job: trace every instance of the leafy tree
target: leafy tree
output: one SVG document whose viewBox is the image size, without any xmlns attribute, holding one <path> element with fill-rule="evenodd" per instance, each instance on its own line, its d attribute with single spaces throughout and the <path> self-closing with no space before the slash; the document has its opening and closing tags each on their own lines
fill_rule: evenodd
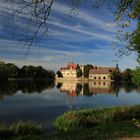
<svg viewBox="0 0 140 140">
<path fill-rule="evenodd" d="M 50 79 L 54 79 L 55 78 L 55 74 L 54 71 L 48 71 L 48 76 Z"/>
<path fill-rule="evenodd" d="M 13 78 L 17 78 L 19 75 L 19 69 L 16 65 L 12 63 L 7 63 L 9 64 L 6 64 L 8 71 L 8 77 Z"/>
<path fill-rule="evenodd" d="M 0 79 L 2 80 L 10 78 L 27 78 L 42 79 L 54 79 L 55 75 L 53 71 L 49 71 L 45 69 L 41 66 L 36 67 L 34 66 L 23 66 L 22 68 L 18 68 L 15 64 L 10 63 L 6 64 L 4 63 L 0 63 Z"/>
<path fill-rule="evenodd" d="M 128 68 L 126 69 L 122 72 L 122 80 L 125 81 L 131 81 L 132 79 L 132 70 Z"/>
<path fill-rule="evenodd" d="M 127 55 L 131 53 L 132 51 L 136 51 L 138 54 L 138 61 L 139 63 L 140 55 L 140 37 L 139 39 L 140 31 L 140 0 L 120 0 L 119 3 L 118 8 L 115 15 L 116 15 L 116 19 L 118 22 L 121 28 L 122 29 L 118 30 L 117 36 L 118 42 L 113 44 L 116 46 L 114 47 L 122 46 L 118 51 L 118 57 L 125 55 L 123 54 Z M 126 31 L 126 28 L 131 26 L 131 21 L 135 21 L 137 24 L 137 26 L 135 30 L 133 31 Z"/>
<path fill-rule="evenodd" d="M 0 82 L 8 80 L 8 69 L 5 64 L 0 64 L 0 79 L 1 81 Z"/>
<path fill-rule="evenodd" d="M 132 71 L 132 80 L 135 85 L 140 86 L 140 67 L 137 67 L 136 69 Z"/>
<path fill-rule="evenodd" d="M 63 77 L 62 73 L 59 71 L 58 70 L 56 74 L 59 76 L 57 77 Z"/>
<path fill-rule="evenodd" d="M 82 77 L 82 70 L 80 68 L 77 72 L 77 77 Z"/>
<path fill-rule="evenodd" d="M 84 77 L 88 77 L 87 78 L 89 77 L 89 72 L 91 68 L 92 70 L 93 66 L 90 64 L 88 64 L 84 66 Z"/>
<path fill-rule="evenodd" d="M 121 72 L 119 71 L 113 71 L 111 75 L 111 79 L 117 81 L 121 81 L 122 80 L 121 77 Z"/>
</svg>

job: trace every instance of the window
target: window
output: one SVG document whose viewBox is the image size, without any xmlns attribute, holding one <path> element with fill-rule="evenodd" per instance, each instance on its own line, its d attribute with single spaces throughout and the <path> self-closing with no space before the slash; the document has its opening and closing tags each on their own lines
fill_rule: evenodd
<svg viewBox="0 0 140 140">
<path fill-rule="evenodd" d="M 101 78 L 102 77 L 99 77 L 99 81 Z"/>
<path fill-rule="evenodd" d="M 104 75 L 103 79 L 105 80 L 106 78 Z"/>
<path fill-rule="evenodd" d="M 96 76 L 93 78 L 96 79 Z"/>
</svg>

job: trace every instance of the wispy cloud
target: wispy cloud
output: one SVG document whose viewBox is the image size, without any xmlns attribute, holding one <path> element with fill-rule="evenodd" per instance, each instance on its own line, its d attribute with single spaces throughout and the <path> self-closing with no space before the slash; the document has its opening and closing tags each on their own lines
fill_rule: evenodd
<svg viewBox="0 0 140 140">
<path fill-rule="evenodd" d="M 114 53 L 110 46 L 112 42 L 116 41 L 115 32 L 117 28 L 117 24 L 113 21 L 112 17 L 106 17 L 111 14 L 106 13 L 106 16 L 103 18 L 95 13 L 85 9 L 80 10 L 76 16 L 71 15 L 71 7 L 68 5 L 54 3 L 50 16 L 47 22 L 49 30 L 47 36 L 42 37 L 41 34 L 46 28 L 42 27 L 38 35 L 38 39 L 36 43 L 31 46 L 27 57 L 26 54 L 29 46 L 25 46 L 18 40 L 25 37 L 31 37 L 34 30 L 32 24 L 29 24 L 27 33 L 25 29 L 27 24 L 26 24 L 29 20 L 29 15 L 24 14 L 20 14 L 18 18 L 18 22 L 16 22 L 16 18 L 14 16 L 13 11 L 18 7 L 17 4 L 11 5 L 3 0 L 1 0 L 0 3 L 0 59 L 9 62 L 13 62 L 20 66 L 27 64 L 28 65 L 41 65 L 46 68 L 53 69 L 57 70 L 60 66 L 72 60 L 78 63 L 88 63 L 100 65 L 114 65 Z M 128 60 L 120 62 L 121 67 L 129 66 L 127 64 Z M 131 61 L 131 64 L 136 65 L 134 58 L 135 57 L 131 57 L 134 61 Z M 12 23 L 8 24 L 8 18 L 12 18 Z M 101 11 L 101 15 L 105 14 Z M 40 21 L 43 19 L 39 19 Z"/>
</svg>

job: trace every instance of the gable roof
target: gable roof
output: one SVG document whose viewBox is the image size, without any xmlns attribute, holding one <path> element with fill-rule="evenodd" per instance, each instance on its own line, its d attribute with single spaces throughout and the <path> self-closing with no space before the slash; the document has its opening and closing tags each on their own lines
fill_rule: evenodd
<svg viewBox="0 0 140 140">
<path fill-rule="evenodd" d="M 70 63 L 66 66 L 68 67 L 61 67 L 60 70 L 64 70 L 77 69 L 79 65 L 74 63 Z"/>
<path fill-rule="evenodd" d="M 111 73 L 110 69 L 106 68 L 98 68 L 96 69 L 90 69 L 89 74 L 110 74 Z"/>
</svg>

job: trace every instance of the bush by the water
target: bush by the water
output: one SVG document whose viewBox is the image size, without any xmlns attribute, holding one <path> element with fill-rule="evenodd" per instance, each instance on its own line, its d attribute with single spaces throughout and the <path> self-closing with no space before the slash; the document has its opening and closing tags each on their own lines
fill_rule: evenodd
<svg viewBox="0 0 140 140">
<path fill-rule="evenodd" d="M 87 128 L 96 126 L 96 125 L 108 122 L 115 122 L 128 121 L 134 119 L 132 118 L 139 119 L 140 117 L 140 104 L 139 106 L 135 106 L 125 107 L 126 106 L 120 107 L 102 108 L 92 109 L 88 109 L 76 111 L 70 111 L 57 118 L 55 122 L 54 121 L 54 126 L 60 130 L 64 130 L 65 131 L 81 128 Z"/>
<path fill-rule="evenodd" d="M 17 121 L 17 122 L 10 125 L 0 124 L 0 137 L 3 138 L 7 137 L 7 138 L 11 137 L 20 136 L 30 136 L 37 135 L 41 134 L 41 125 L 31 122 Z"/>
</svg>

